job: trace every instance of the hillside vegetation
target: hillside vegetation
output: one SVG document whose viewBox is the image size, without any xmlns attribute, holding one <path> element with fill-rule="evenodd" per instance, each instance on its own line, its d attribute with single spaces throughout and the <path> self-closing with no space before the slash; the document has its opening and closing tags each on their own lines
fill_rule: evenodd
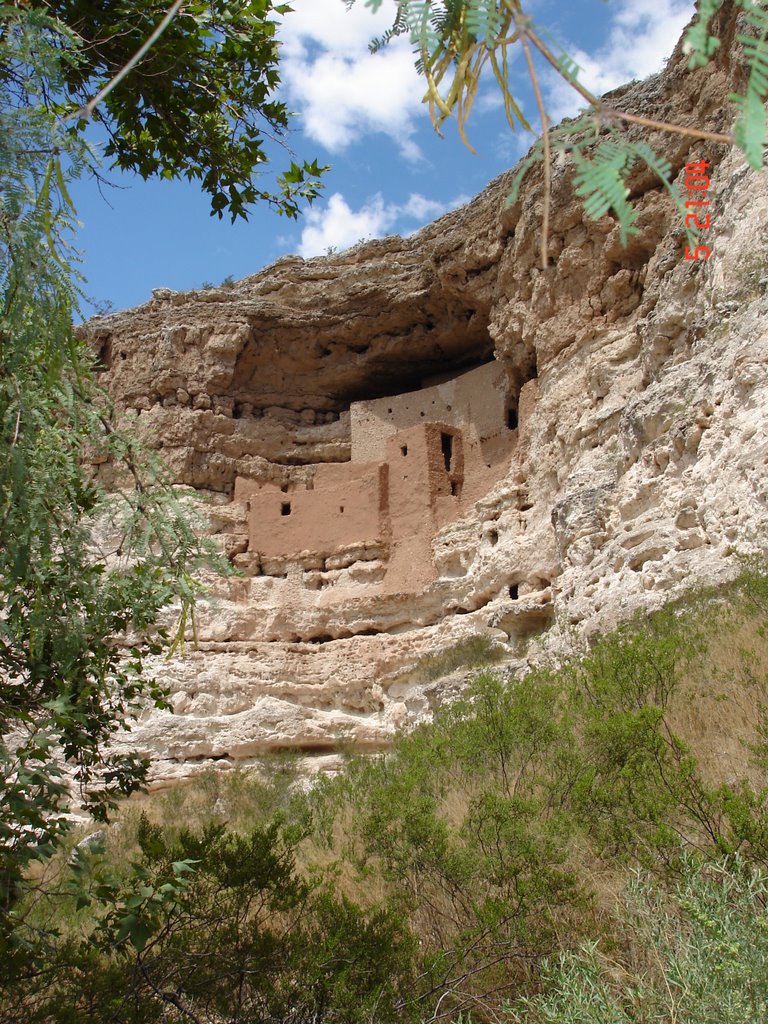
<svg viewBox="0 0 768 1024">
<path fill-rule="evenodd" d="M 486 1021 L 618 1024 L 626 1022 L 763 1022 L 768 1004 L 768 718 L 768 575 L 755 563 L 730 586 L 632 621 L 557 667 L 536 669 L 522 680 L 507 681 L 487 667 L 477 672 L 465 696 L 379 757 L 352 759 L 342 774 L 302 793 L 289 758 L 276 761 L 270 782 L 258 782 L 242 773 L 212 773 L 181 788 L 125 804 L 104 839 L 49 864 L 41 891 L 16 911 L 31 936 L 47 935 L 47 954 L 23 963 L 24 983 L 4 990 L 0 1022 L 293 1022 Z M 15 949 L 17 971 L 25 950 Z"/>
</svg>

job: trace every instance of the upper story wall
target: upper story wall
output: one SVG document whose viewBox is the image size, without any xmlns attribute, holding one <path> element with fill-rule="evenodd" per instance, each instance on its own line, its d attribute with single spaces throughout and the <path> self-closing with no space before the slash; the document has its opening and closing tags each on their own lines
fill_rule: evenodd
<svg viewBox="0 0 768 1024">
<path fill-rule="evenodd" d="M 437 422 L 461 429 L 468 443 L 493 437 L 507 429 L 507 377 L 500 364 L 492 362 L 448 380 L 420 390 L 390 397 L 351 403 L 352 462 L 380 461 L 386 458 L 387 441 L 398 432 L 429 422 Z"/>
</svg>

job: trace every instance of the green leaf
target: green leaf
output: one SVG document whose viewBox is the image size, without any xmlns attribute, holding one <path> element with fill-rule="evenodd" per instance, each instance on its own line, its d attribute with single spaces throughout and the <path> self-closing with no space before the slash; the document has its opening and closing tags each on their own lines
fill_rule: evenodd
<svg viewBox="0 0 768 1024">
<path fill-rule="evenodd" d="M 754 170 L 761 170 L 764 160 L 764 150 L 766 142 L 766 113 L 764 103 L 757 91 L 750 88 L 745 96 L 732 94 L 729 98 L 736 105 L 740 112 L 733 129 L 736 141 L 746 157 L 749 164 Z"/>
<path fill-rule="evenodd" d="M 115 937 L 115 942 L 119 944 L 127 940 L 131 935 L 139 920 L 135 914 L 127 914 L 119 919 L 118 928 Z"/>
<path fill-rule="evenodd" d="M 624 179 L 635 158 L 631 147 L 618 142 L 605 142 L 598 148 L 592 159 L 576 156 L 576 171 L 574 177 L 576 194 L 584 198 L 584 208 L 588 216 L 598 219 L 612 209 L 619 221 L 621 239 L 624 244 L 628 235 L 636 231 L 634 224 L 636 213 L 627 201 L 629 190 Z"/>
<path fill-rule="evenodd" d="M 196 870 L 196 866 L 200 861 L 187 859 L 182 861 L 174 861 L 172 864 L 172 869 L 175 875 L 183 875 L 188 873 L 192 873 Z"/>
</svg>

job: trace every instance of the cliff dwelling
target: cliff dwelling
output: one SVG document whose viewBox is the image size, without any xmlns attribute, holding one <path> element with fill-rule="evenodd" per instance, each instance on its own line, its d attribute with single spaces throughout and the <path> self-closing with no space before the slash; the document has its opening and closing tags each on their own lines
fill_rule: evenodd
<svg viewBox="0 0 768 1024">
<path fill-rule="evenodd" d="M 536 380 L 526 382 L 519 394 L 511 394 L 507 373 L 494 361 L 453 377 L 427 379 L 419 390 L 350 404 L 351 452 L 350 462 L 317 464 L 280 484 L 268 479 L 237 477 L 233 500 L 246 506 L 248 570 L 280 572 L 281 563 L 351 554 L 355 561 L 376 561 L 382 567 L 369 581 L 385 592 L 414 593 L 436 578 L 431 542 L 439 529 L 460 517 L 505 474 L 518 441 L 519 426 L 535 400 Z M 322 589 L 324 582 L 315 576 L 306 581 L 310 589 Z"/>
<path fill-rule="evenodd" d="M 728 157 L 718 164 L 722 240 L 717 259 L 692 266 L 682 257 L 679 213 L 643 168 L 633 177 L 638 233 L 625 250 L 615 218 L 584 218 L 572 195 L 559 191 L 551 222 L 551 267 L 539 269 L 540 181 L 533 178 L 509 206 L 510 175 L 501 176 L 469 204 L 409 237 L 372 240 L 343 253 L 306 260 L 291 255 L 230 287 L 183 293 L 159 288 L 142 308 L 98 319 L 86 332 L 101 360 L 101 381 L 132 430 L 159 452 L 175 485 L 203 509 L 215 544 L 241 573 L 211 578 L 187 655 L 157 668 L 172 690 L 174 711 L 139 723 L 125 742 L 155 758 L 159 775 L 186 774 L 213 758 L 245 764 L 270 748 L 326 749 L 342 736 L 366 750 L 387 743 L 394 731 L 430 715 L 452 685 L 422 675 L 425 660 L 465 640 L 482 637 L 523 670 L 537 643 L 557 645 L 570 625 L 587 634 L 684 592 L 692 584 L 726 581 L 740 552 L 765 540 L 768 384 L 764 324 L 768 296 L 751 261 L 766 248 L 755 210 L 768 204 L 768 182 Z M 721 127 L 727 82 L 706 70 L 687 93 L 675 72 L 652 84 L 653 102 Z M 101 460 L 95 470 L 107 488 L 123 486 L 112 464 Z M 646 110 L 647 86 L 636 84 L 623 93 L 626 101 Z M 681 159 L 678 139 L 665 153 L 670 162 Z"/>
</svg>

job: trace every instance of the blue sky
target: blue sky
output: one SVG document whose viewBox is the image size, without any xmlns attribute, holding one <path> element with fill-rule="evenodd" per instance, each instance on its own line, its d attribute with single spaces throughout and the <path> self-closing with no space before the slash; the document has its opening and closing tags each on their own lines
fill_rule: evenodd
<svg viewBox="0 0 768 1024">
<path fill-rule="evenodd" d="M 532 139 L 509 131 L 492 77 L 480 87 L 468 130 L 475 154 L 463 147 L 453 124 L 446 124 L 443 139 L 437 136 L 420 101 L 423 91 L 407 40 L 401 39 L 375 56 L 368 54 L 367 41 L 390 25 L 395 0 L 385 0 L 376 16 L 360 1 L 348 12 L 342 0 L 292 0 L 293 10 L 281 23 L 283 96 L 297 115 L 289 142 L 295 156 L 331 164 L 323 196 L 295 223 L 264 207 L 256 209 L 245 224 L 210 217 L 208 200 L 193 184 L 149 181 L 111 171 L 107 175 L 115 187 L 99 190 L 92 179 L 79 182 L 73 192 L 82 226 L 78 239 L 87 294 L 118 309 L 147 301 L 154 286 L 183 290 L 253 273 L 282 255 L 295 252 L 307 257 L 350 246 L 363 238 L 410 233 L 474 195 L 527 151 Z M 597 93 L 660 69 L 694 10 L 693 0 L 533 0 L 527 5 L 537 22 L 581 64 L 583 82 Z M 579 109 L 566 85 L 541 68 L 547 108 L 556 120 Z M 511 68 L 513 83 L 519 82 L 523 108 L 533 123 L 536 112 L 520 58 Z M 274 167 L 281 170 L 289 156 L 276 149 Z"/>
</svg>

